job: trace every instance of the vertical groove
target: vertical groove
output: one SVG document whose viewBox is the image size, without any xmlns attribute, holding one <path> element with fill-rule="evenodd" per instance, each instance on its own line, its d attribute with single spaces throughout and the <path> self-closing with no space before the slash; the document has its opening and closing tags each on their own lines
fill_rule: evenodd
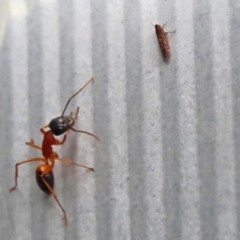
<svg viewBox="0 0 240 240">
<path fill-rule="evenodd" d="M 112 166 L 111 170 L 112 178 L 111 184 L 113 204 L 112 205 L 112 222 L 115 222 L 112 226 L 112 239 L 130 239 L 130 221 L 129 210 L 128 179 L 129 175 L 128 168 L 128 151 L 127 134 L 126 109 L 126 81 L 127 83 L 125 72 L 125 43 L 124 26 L 123 22 L 124 18 L 124 1 L 118 1 L 107 4 L 107 25 L 108 29 L 107 36 L 107 40 L 109 45 L 108 52 L 109 63 L 108 68 L 109 73 L 108 88 L 108 96 L 111 114 L 111 126 L 108 127 L 111 129 L 111 140 L 109 144 L 109 149 L 111 158 Z M 113 9 L 118 9 L 118 13 L 117 15 Z M 114 21 L 114 28 L 112 28 L 112 24 Z"/>
<path fill-rule="evenodd" d="M 73 0 L 68 1 L 62 0 L 58 1 L 58 5 L 59 13 L 58 17 L 59 23 L 59 39 L 60 43 L 59 56 L 59 64 L 60 72 L 59 76 L 60 92 L 60 109 L 59 115 L 61 114 L 68 99 L 76 92 L 74 79 L 75 77 L 75 66 L 74 49 L 74 45 L 73 32 L 74 34 L 73 23 Z M 59 186 L 62 192 L 62 196 L 61 201 L 66 212 L 69 223 L 68 227 L 64 229 L 64 235 L 63 239 L 68 239 L 68 235 L 71 233 L 73 239 L 77 239 L 78 221 L 71 221 L 74 213 L 74 209 L 77 203 L 78 196 L 76 196 L 77 181 L 72 181 L 76 176 L 75 174 L 71 174 L 72 169 L 78 167 L 73 166 L 63 163 L 58 163 L 61 170 L 61 176 L 62 184 L 63 185 Z M 77 162 L 76 156 L 77 144 L 77 133 L 71 132 L 67 135 L 67 140 L 62 146 L 61 157 L 67 159 Z M 74 98 L 66 110 L 65 115 L 69 115 L 71 111 L 75 113 L 76 109 L 76 103 L 78 99 Z M 79 171 L 74 171 L 77 173 L 83 170 L 81 169 L 75 169 Z M 72 204 L 66 204 L 70 202 Z"/>
<path fill-rule="evenodd" d="M 43 123 L 43 98 L 42 65 L 42 45 L 41 41 L 42 37 L 41 34 L 42 32 L 40 18 L 40 14 L 41 10 L 38 5 L 32 7 L 29 3 L 28 8 L 29 13 L 27 21 L 28 55 L 28 92 L 29 110 L 28 114 L 29 122 L 29 128 L 30 138 L 34 140 L 37 145 L 41 146 L 42 135 L 39 129 Z M 46 220 L 46 216 L 43 211 L 39 212 L 39 209 L 44 209 L 44 203 L 43 194 L 38 187 L 36 181 L 28 181 L 31 186 L 31 216 L 32 220 L 31 223 L 31 227 L 32 235 L 34 239 L 38 240 L 42 239 L 41 232 L 46 233 L 42 229 L 46 229 L 45 220 Z M 41 151 L 34 149 L 29 147 L 29 158 L 40 156 L 42 155 Z M 29 175 L 31 179 L 35 180 L 35 165 L 30 167 Z M 36 106 L 38 106 L 38 110 L 36 113 Z M 36 222 L 40 223 L 37 225 L 34 223 Z M 27 142 L 31 139 L 26 139 Z M 41 164 L 40 162 L 37 164 Z"/>
<path fill-rule="evenodd" d="M 148 240 L 153 240 L 157 239 L 166 240 L 166 235 L 164 221 L 165 217 L 164 210 L 164 179 L 163 164 L 162 131 L 161 127 L 162 121 L 162 106 L 160 93 L 161 91 L 161 78 L 159 74 L 161 64 L 159 61 L 161 57 L 155 31 L 155 27 L 150 25 L 150 23 L 157 24 L 161 24 L 158 19 L 159 9 L 156 5 L 156 0 L 147 1 L 143 0 L 141 2 L 142 7 L 141 10 L 141 38 L 139 39 L 142 43 L 141 55 L 142 61 L 142 82 L 143 104 L 143 131 L 142 135 L 144 136 L 144 157 L 143 155 L 145 166 L 145 193 L 144 197 L 146 202 L 147 209 L 145 219 L 146 217 L 146 235 Z M 147 48 L 144 46 L 151 46 L 151 48 Z M 150 93 L 152 97 L 148 97 Z"/>
<path fill-rule="evenodd" d="M 162 123 L 161 121 L 162 141 L 162 154 L 163 164 L 162 171 L 164 175 L 163 201 L 164 203 L 164 214 L 165 238 L 168 240 L 180 240 L 182 232 L 181 223 L 180 187 L 181 180 L 180 163 L 179 157 L 180 153 L 179 124 L 179 107 L 180 95 L 177 77 L 177 62 L 179 57 L 176 51 L 176 34 L 170 34 L 168 35 L 171 47 L 171 58 L 168 64 L 163 61 L 162 54 L 158 46 L 156 54 L 159 54 L 159 65 L 160 87 L 161 109 L 161 115 Z M 175 14 L 176 14 L 175 1 L 173 1 L 169 4 L 165 3 L 159 4 L 158 8 L 159 10 L 159 24 L 163 24 L 167 22 L 166 30 L 172 31 L 177 30 L 177 24 Z"/>
<path fill-rule="evenodd" d="M 112 207 L 113 201 L 111 198 L 112 195 L 111 190 L 111 162 L 108 144 L 111 138 L 110 128 L 109 127 L 111 122 L 109 102 L 107 98 L 108 94 L 108 54 L 108 50 L 106 20 L 106 1 L 101 1 L 91 0 L 92 16 L 92 68 L 96 81 L 94 82 L 93 93 L 93 107 L 94 111 L 93 116 L 94 133 L 98 132 L 102 142 L 101 144 L 95 144 L 95 161 L 96 197 L 95 195 L 96 203 L 97 235 L 97 240 L 112 240 Z"/>
<path fill-rule="evenodd" d="M 60 93 L 59 82 L 59 35 L 58 12 L 58 1 L 54 0 L 50 1 L 43 0 L 39 0 L 40 5 L 41 9 L 42 37 L 42 71 L 43 93 L 42 97 L 44 100 L 43 110 L 44 114 L 43 113 L 44 124 L 47 124 L 54 117 L 59 116 L 60 109 L 59 98 Z M 44 203 L 44 212 L 46 216 L 45 223 L 46 228 L 45 233 L 46 236 L 50 236 L 58 234 L 63 237 L 63 229 L 64 223 L 62 219 L 62 214 L 61 210 L 52 196 L 47 196 L 43 195 Z M 56 163 L 53 171 L 55 178 L 55 183 L 54 190 L 57 195 L 60 202 L 62 203 L 62 197 L 61 192 L 58 191 L 61 185 L 61 179 L 59 176 L 58 164 Z M 58 148 L 56 148 L 56 152 L 61 156 Z M 54 223 L 54 227 L 50 226 L 53 221 Z"/>
<path fill-rule="evenodd" d="M 147 239 L 146 232 L 146 213 L 145 188 L 144 172 L 145 168 L 144 160 L 143 129 L 143 105 L 142 74 L 141 51 L 141 45 L 140 41 L 141 31 L 141 20 L 140 15 L 141 11 L 141 7 L 140 3 L 133 4 L 133 2 L 126 1 L 124 2 L 125 28 L 125 41 L 126 77 L 127 80 L 126 85 L 127 118 L 128 148 L 129 170 L 129 191 L 131 231 L 131 239 Z"/>
<path fill-rule="evenodd" d="M 92 54 L 91 23 L 91 5 L 90 1 L 82 1 L 74 0 L 74 44 L 75 88 L 78 89 L 93 75 L 91 61 Z M 95 202 L 95 173 L 82 168 L 74 167 L 75 176 L 71 180 L 77 181 L 76 185 L 76 189 L 72 189 L 75 193 L 77 197 L 73 212 L 73 221 L 76 221 L 75 225 L 77 226 L 75 239 L 96 239 L 96 225 Z M 80 113 L 75 128 L 87 131 L 92 132 L 96 135 L 99 133 L 93 131 L 93 96 L 92 92 L 95 85 L 93 84 L 89 84 L 78 97 L 75 101 L 80 108 Z M 86 134 L 72 133 L 76 134 L 77 148 L 78 150 L 75 161 L 79 163 L 94 167 L 95 169 L 94 160 L 94 143 L 102 145 L 92 137 Z"/>
<path fill-rule="evenodd" d="M 195 66 L 198 66 L 195 71 L 196 81 L 196 93 L 197 125 L 198 147 L 199 176 L 201 185 L 200 192 L 200 205 L 201 225 L 202 239 L 217 239 L 217 227 L 216 223 L 217 219 L 216 212 L 216 173 L 215 169 L 216 153 L 216 130 L 215 126 L 216 122 L 216 117 L 214 113 L 215 105 L 214 91 L 213 70 L 212 36 L 212 28 L 210 22 L 210 16 L 208 12 L 210 5 L 203 2 L 195 1 L 193 14 L 194 18 L 194 30 L 195 52 Z"/>
</svg>

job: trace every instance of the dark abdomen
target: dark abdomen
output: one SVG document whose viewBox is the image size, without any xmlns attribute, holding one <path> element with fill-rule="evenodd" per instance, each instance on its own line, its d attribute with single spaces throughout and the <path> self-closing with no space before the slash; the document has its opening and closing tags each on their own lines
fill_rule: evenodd
<svg viewBox="0 0 240 240">
<path fill-rule="evenodd" d="M 51 194 L 50 190 L 48 188 L 41 177 L 42 172 L 36 171 L 36 181 L 39 187 L 43 192 L 47 194 Z M 43 177 L 45 181 L 46 181 L 51 188 L 52 190 L 54 187 L 54 176 L 53 171 L 50 171 L 50 172 L 44 175 Z"/>
</svg>

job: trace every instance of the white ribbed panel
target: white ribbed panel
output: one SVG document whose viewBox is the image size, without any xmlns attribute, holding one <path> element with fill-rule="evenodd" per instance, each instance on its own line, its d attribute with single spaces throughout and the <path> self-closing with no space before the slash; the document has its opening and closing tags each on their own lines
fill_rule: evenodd
<svg viewBox="0 0 240 240">
<path fill-rule="evenodd" d="M 232 91 L 230 69 L 231 69 L 230 60 L 230 48 L 228 40 L 232 37 L 229 34 L 229 9 L 227 1 L 221 3 L 221 7 L 222 11 L 221 14 L 218 12 L 219 6 L 218 2 L 212 1 L 212 12 L 213 46 L 214 64 L 213 69 L 215 85 L 215 92 L 216 124 L 216 133 L 217 137 L 216 154 L 217 192 L 218 239 L 223 240 L 231 240 L 236 239 L 237 230 L 236 227 L 236 212 L 235 208 L 236 204 L 235 187 L 235 172 L 234 165 L 233 142 L 233 128 L 232 121 L 233 123 L 232 108 Z"/>
<path fill-rule="evenodd" d="M 55 239 L 108 240 L 238 240 L 240 216 L 239 190 L 239 167 L 236 161 L 238 152 L 239 133 L 237 128 L 239 115 L 238 107 L 238 65 L 240 56 L 238 43 L 240 32 L 236 1 L 180 0 L 172 1 L 160 0 L 138 1 L 54 0 L 25 1 L 21 0 L 1 0 L 0 19 L 0 128 L 0 157 L 0 210 L 1 216 L 0 239 L 25 240 Z M 47 197 L 39 190 L 34 178 L 34 164 L 26 164 L 19 167 L 19 185 L 16 191 L 9 194 L 8 190 L 14 183 L 14 163 L 42 154 L 37 150 L 30 151 L 25 144 L 32 136 L 40 146 L 42 137 L 38 126 L 33 126 L 31 122 L 46 124 L 54 117 L 59 116 L 69 95 L 77 90 L 94 74 L 96 84 L 90 85 L 72 101 L 66 113 L 74 111 L 76 106 L 80 106 L 80 113 L 75 128 L 95 133 L 103 142 L 98 144 L 91 136 L 70 132 L 66 144 L 54 149 L 63 157 L 73 156 L 72 161 L 95 167 L 96 173 L 57 162 L 54 170 L 56 192 L 68 216 L 70 226 L 65 227 L 60 208 L 52 197 Z M 166 23 L 166 30 L 177 32 L 169 36 L 173 55 L 168 64 L 163 61 L 152 23 Z M 41 94 L 35 94 L 36 75 L 41 82 L 36 86 Z M 204 138 L 212 140 L 209 147 Z M 215 129 L 208 132 L 208 126 Z M 32 96 L 34 100 L 29 104 Z"/>
<path fill-rule="evenodd" d="M 143 131 L 143 136 L 145 137 L 144 146 L 145 150 L 144 155 L 145 162 L 146 200 L 148 208 L 146 218 L 146 236 L 151 240 L 160 239 L 165 240 L 164 215 L 163 196 L 164 176 L 162 169 L 162 141 L 161 118 L 161 96 L 160 98 L 161 91 L 159 74 L 160 70 L 165 65 L 161 60 L 161 66 L 158 59 L 162 59 L 160 55 L 159 47 L 155 33 L 155 28 L 149 23 L 159 24 L 157 1 L 153 0 L 147 1 L 142 0 L 141 25 L 141 33 L 142 49 L 138 50 L 142 52 L 143 78 L 143 112 L 144 116 Z M 151 93 L 151 98 L 149 98 L 149 93 Z"/>
<path fill-rule="evenodd" d="M 28 120 L 28 90 L 27 71 L 28 67 L 27 50 L 27 34 L 26 23 L 27 11 L 25 1 L 20 0 L 16 1 L 10 1 L 11 25 L 11 67 L 12 81 L 13 109 L 13 120 L 14 138 L 15 140 L 12 144 L 12 154 L 15 158 L 11 160 L 15 163 L 29 158 L 28 153 L 28 149 L 25 145 L 26 140 L 29 139 L 29 135 L 27 126 Z M 17 190 L 13 191 L 10 195 L 15 203 L 13 209 L 15 218 L 20 220 L 14 224 L 15 228 L 14 239 L 31 239 L 31 231 L 30 227 L 31 219 L 29 198 L 30 194 L 29 175 L 29 164 L 24 164 L 19 167 L 19 182 Z M 10 185 L 14 184 L 15 167 L 12 170 Z M 24 215 L 22 211 L 23 207 L 26 210 Z"/>
<path fill-rule="evenodd" d="M 112 186 L 113 191 L 112 196 L 114 200 L 112 218 L 114 222 L 112 225 L 112 239 L 118 239 L 120 235 L 122 239 L 130 239 L 130 225 L 129 208 L 128 185 L 127 177 L 129 176 L 128 171 L 128 159 L 127 152 L 128 154 L 127 135 L 126 110 L 126 88 L 125 65 L 125 45 L 124 24 L 122 24 L 124 17 L 124 1 L 113 1 L 107 5 L 107 39 L 109 47 L 108 52 L 108 78 L 109 76 L 108 85 L 108 95 L 111 113 L 111 127 L 111 141 L 109 145 L 111 162 Z M 112 26 L 114 22 L 114 29 Z M 117 15 L 115 11 L 115 10 L 117 10 Z"/>
<path fill-rule="evenodd" d="M 197 203 L 199 202 L 199 178 L 197 154 L 196 117 L 196 87 L 194 75 L 195 66 L 194 65 L 194 54 L 193 21 L 193 8 L 191 0 L 185 1 L 178 0 L 176 3 L 176 28 L 177 30 L 175 35 L 176 39 L 177 58 L 178 60 L 177 66 L 178 68 L 177 73 L 179 88 L 179 120 L 180 142 L 180 147 L 181 179 L 181 205 L 182 235 L 182 239 L 187 240 L 201 240 L 200 229 L 200 224 L 199 207 Z"/>
</svg>

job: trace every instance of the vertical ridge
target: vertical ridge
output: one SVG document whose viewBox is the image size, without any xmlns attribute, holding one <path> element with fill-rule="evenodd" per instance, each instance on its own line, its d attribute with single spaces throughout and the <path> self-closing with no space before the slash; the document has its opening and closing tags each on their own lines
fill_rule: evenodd
<svg viewBox="0 0 240 240">
<path fill-rule="evenodd" d="M 178 59 L 177 74 L 180 93 L 181 94 L 179 104 L 179 119 L 180 141 L 180 154 L 179 158 L 181 167 L 181 194 L 180 194 L 182 222 L 182 239 L 186 240 L 201 239 L 200 228 L 199 202 L 200 198 L 200 187 L 198 166 L 197 147 L 197 134 L 196 129 L 197 125 L 196 96 L 196 84 L 194 74 L 195 69 L 194 60 L 194 45 L 193 22 L 193 6 L 192 1 L 185 1 L 184 3 L 180 1 L 176 1 L 176 14 L 177 26 L 176 39 Z M 184 11 L 188 6 L 188 11 L 184 13 Z M 188 44 L 186 44 L 186 39 L 188 39 Z"/>
<path fill-rule="evenodd" d="M 236 239 L 240 239 L 240 187 L 239 189 L 240 181 L 240 175 L 238 174 L 240 171 L 240 163 L 239 159 L 240 153 L 240 130 L 239 126 L 240 112 L 239 106 L 240 98 L 240 94 L 239 90 L 240 86 L 239 78 L 240 74 L 240 48 L 238 43 L 240 42 L 240 31 L 239 26 L 240 18 L 239 14 L 240 9 L 240 5 L 238 1 L 229 0 L 229 18 L 230 16 L 229 23 L 230 25 L 229 34 L 230 54 L 231 72 L 230 72 L 232 88 L 232 93 L 233 129 L 232 128 L 233 134 L 234 161 L 235 177 L 235 181 L 236 203 L 236 228 L 237 230 Z"/>
<path fill-rule="evenodd" d="M 215 95 L 216 129 L 216 138 L 217 142 L 216 149 L 216 159 L 217 195 L 217 210 L 218 216 L 217 220 L 218 228 L 218 239 L 235 239 L 237 233 L 236 228 L 236 213 L 235 209 L 236 205 L 235 184 L 234 178 L 235 174 L 234 156 L 233 149 L 233 124 L 232 101 L 231 95 L 232 90 L 230 70 L 230 48 L 228 40 L 230 36 L 229 33 L 229 7 L 227 2 L 222 3 L 223 12 L 220 14 L 217 10 L 220 6 L 214 2 L 212 2 L 211 7 L 212 13 L 211 18 L 213 29 L 213 57 L 214 61 L 213 68 L 213 77 L 215 85 Z M 222 15 L 226 16 L 223 20 Z"/>
<path fill-rule="evenodd" d="M 24 126 L 28 125 L 28 98 L 26 97 L 28 94 L 28 83 L 27 76 L 28 70 L 27 27 L 26 16 L 27 18 L 27 7 L 24 1 L 18 1 L 17 5 L 14 1 L 10 1 L 11 15 L 11 50 L 10 54 L 11 72 L 12 90 L 13 102 L 12 100 L 13 108 L 13 123 L 12 127 L 15 129 L 14 134 L 15 142 L 14 140 L 12 150 L 13 156 L 21 156 L 22 159 L 28 159 L 28 150 L 24 143 L 29 137 L 29 130 Z M 14 203 L 13 211 L 16 219 L 22 216 L 22 220 L 15 225 L 15 237 L 21 235 L 26 239 L 31 239 L 30 225 L 31 221 L 30 204 L 29 200 L 30 196 L 30 191 L 29 180 L 27 176 L 29 172 L 29 164 L 25 164 L 19 167 L 22 177 L 18 179 L 19 182 L 18 191 L 13 192 Z M 27 210 L 23 217 L 21 210 L 23 206 Z M 21 159 L 16 159 L 15 162 L 21 161 Z M 26 231 L 21 231 L 24 227 Z"/>
<path fill-rule="evenodd" d="M 146 185 L 146 191 L 144 197 L 147 205 L 146 216 L 146 235 L 148 240 L 153 239 L 151 240 L 159 239 L 163 240 L 166 239 L 166 234 L 164 222 L 165 217 L 163 200 L 164 198 L 163 194 L 164 186 L 164 175 L 162 169 L 163 165 L 162 132 L 161 126 L 162 122 L 162 106 L 160 93 L 161 91 L 161 79 L 159 72 L 162 67 L 163 66 L 159 63 L 160 55 L 159 47 L 155 32 L 155 28 L 149 23 L 159 24 L 158 15 L 158 7 L 156 7 L 156 1 L 154 0 L 145 2 L 144 0 L 140 2 L 142 6 L 141 11 L 141 36 L 139 36 L 142 43 L 141 54 L 142 52 L 142 75 L 143 73 L 142 82 L 143 104 L 143 135 L 145 140 L 144 147 L 144 153 L 145 169 L 144 173 Z M 146 46 L 152 46 L 150 48 Z"/>
</svg>

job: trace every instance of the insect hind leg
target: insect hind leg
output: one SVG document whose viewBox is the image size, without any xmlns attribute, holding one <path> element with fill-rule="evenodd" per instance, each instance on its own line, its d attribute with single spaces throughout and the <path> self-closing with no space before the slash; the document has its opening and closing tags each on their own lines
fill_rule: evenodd
<svg viewBox="0 0 240 240">
<path fill-rule="evenodd" d="M 33 159 L 24 160 L 26 161 L 19 162 L 15 164 L 15 183 L 14 187 L 10 188 L 9 191 L 11 191 L 15 190 L 18 184 L 18 179 L 17 181 L 18 177 L 18 166 L 22 164 L 33 162 L 36 162 L 41 161 L 46 163 L 47 160 L 44 158 L 31 158 Z"/>
</svg>

